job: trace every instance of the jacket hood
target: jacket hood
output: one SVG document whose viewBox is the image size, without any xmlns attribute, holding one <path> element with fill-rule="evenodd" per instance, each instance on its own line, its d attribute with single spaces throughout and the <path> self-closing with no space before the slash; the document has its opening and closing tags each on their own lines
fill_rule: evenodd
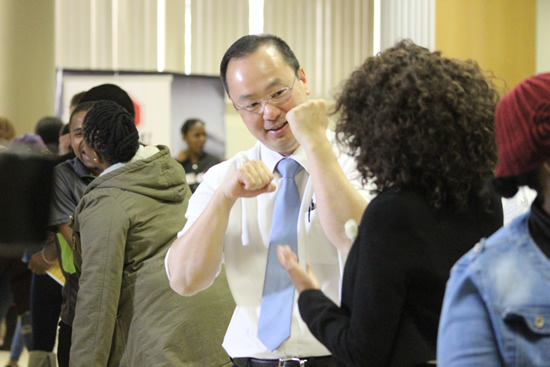
<svg viewBox="0 0 550 367">
<path fill-rule="evenodd" d="M 96 190 L 106 188 L 112 189 L 114 188 L 132 192 L 168 202 L 179 202 L 185 199 L 188 191 L 190 190 L 185 179 L 185 174 L 182 166 L 170 156 L 169 147 L 158 145 L 158 152 L 145 158 L 131 161 L 124 165 L 98 177 L 87 188 L 86 193 L 92 190 Z"/>
</svg>

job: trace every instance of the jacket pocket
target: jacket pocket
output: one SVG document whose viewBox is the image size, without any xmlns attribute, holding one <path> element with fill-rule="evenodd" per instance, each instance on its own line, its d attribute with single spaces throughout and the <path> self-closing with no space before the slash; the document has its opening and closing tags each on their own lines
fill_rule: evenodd
<svg viewBox="0 0 550 367">
<path fill-rule="evenodd" d="M 503 313 L 504 327 L 502 338 L 507 346 L 504 351 L 505 359 L 512 362 L 516 365 L 528 365 L 539 366 L 548 365 L 550 358 L 550 309 L 541 307 L 523 307 L 519 309 L 509 310 Z"/>
</svg>

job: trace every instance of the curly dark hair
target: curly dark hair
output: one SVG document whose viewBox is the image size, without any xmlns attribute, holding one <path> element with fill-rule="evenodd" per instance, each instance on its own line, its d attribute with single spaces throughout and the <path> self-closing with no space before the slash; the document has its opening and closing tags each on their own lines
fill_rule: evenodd
<svg viewBox="0 0 550 367">
<path fill-rule="evenodd" d="M 87 145 L 98 153 L 110 164 L 114 164 L 120 162 L 128 162 L 136 153 L 139 147 L 139 135 L 132 116 L 127 110 L 115 102 L 109 101 L 97 101 L 86 115 L 83 122 L 83 138 Z"/>
<path fill-rule="evenodd" d="M 339 141 L 350 148 L 351 153 L 356 159 L 363 180 L 371 180 L 375 185 L 374 193 L 379 193 L 391 187 L 399 189 L 406 187 L 417 189 L 424 193 L 432 206 L 438 208 L 445 206 L 457 209 L 465 209 L 472 194 L 485 196 L 488 179 L 492 176 L 497 161 L 493 119 L 494 112 L 499 96 L 492 82 L 482 71 L 475 61 L 463 61 L 441 57 L 441 52 L 432 52 L 405 39 L 374 57 L 370 57 L 350 75 L 336 99 L 335 113 L 339 116 L 336 129 Z"/>
</svg>

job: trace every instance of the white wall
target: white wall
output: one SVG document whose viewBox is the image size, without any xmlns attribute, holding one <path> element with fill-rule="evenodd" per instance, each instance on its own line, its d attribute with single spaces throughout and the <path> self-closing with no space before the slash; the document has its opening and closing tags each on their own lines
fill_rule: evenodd
<svg viewBox="0 0 550 367">
<path fill-rule="evenodd" d="M 537 0 L 537 15 L 536 46 L 536 73 L 546 72 L 550 72 L 550 0 Z"/>
<path fill-rule="evenodd" d="M 239 152 L 251 148 L 257 141 L 247 129 L 239 114 L 230 102 L 226 104 L 226 113 L 225 117 L 226 127 L 226 158 L 230 158 Z M 225 101 L 228 101 L 227 97 Z"/>
</svg>

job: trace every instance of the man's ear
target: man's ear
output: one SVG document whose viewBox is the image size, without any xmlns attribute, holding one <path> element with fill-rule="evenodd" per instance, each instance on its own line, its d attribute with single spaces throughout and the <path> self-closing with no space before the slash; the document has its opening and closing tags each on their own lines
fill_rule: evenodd
<svg viewBox="0 0 550 367">
<path fill-rule="evenodd" d="M 304 69 L 302 68 L 304 67 L 300 67 L 298 71 L 298 76 L 303 85 L 305 91 L 308 96 L 311 94 L 311 90 L 309 88 L 307 84 L 307 81 Z"/>
</svg>

